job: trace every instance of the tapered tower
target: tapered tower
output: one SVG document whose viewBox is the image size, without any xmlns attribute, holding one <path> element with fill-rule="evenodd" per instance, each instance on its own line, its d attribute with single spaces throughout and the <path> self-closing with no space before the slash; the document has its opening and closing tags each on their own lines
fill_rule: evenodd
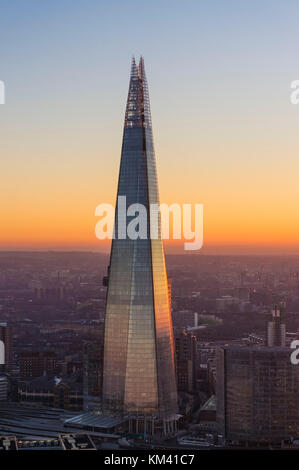
<svg viewBox="0 0 299 470">
<path fill-rule="evenodd" d="M 174 362 L 174 345 L 167 276 L 161 234 L 161 223 L 159 218 L 156 229 L 158 236 L 150 238 L 150 204 L 159 204 L 157 176 L 153 140 L 148 90 L 143 58 L 137 67 L 133 58 L 125 117 L 114 227 L 115 237 L 112 241 L 108 279 L 108 286 L 106 302 L 103 385 L 103 404 L 106 409 L 118 411 L 136 417 L 154 418 L 164 423 L 164 429 L 172 430 L 177 411 L 177 397 Z M 141 204 L 147 209 L 146 236 L 130 239 L 124 231 L 124 218 L 123 203 L 126 209 L 133 204 Z M 126 216 L 125 229 L 134 217 Z M 119 196 L 123 196 L 121 205 Z"/>
</svg>

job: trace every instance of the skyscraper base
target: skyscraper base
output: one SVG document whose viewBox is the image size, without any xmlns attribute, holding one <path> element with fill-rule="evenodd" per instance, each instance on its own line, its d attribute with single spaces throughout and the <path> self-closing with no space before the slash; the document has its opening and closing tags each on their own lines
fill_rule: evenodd
<svg viewBox="0 0 299 470">
<path fill-rule="evenodd" d="M 167 418 L 161 419 L 154 416 L 130 416 L 128 423 L 128 432 L 138 435 L 142 435 L 147 437 L 170 436 L 175 436 L 178 430 L 178 422 L 180 415 L 176 414 Z"/>
</svg>

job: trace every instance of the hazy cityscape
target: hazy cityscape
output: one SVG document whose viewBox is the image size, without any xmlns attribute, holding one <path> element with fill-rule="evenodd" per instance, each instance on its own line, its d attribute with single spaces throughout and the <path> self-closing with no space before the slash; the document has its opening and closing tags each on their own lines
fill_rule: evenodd
<svg viewBox="0 0 299 470">
<path fill-rule="evenodd" d="M 0 424 L 1 434 L 17 436 L 21 446 L 31 446 L 33 441 L 51 441 L 53 447 L 58 435 L 78 431 L 77 427 L 64 422 L 84 411 L 100 409 L 106 287 L 102 285 L 109 257 L 105 254 L 82 252 L 0 252 L 0 332 L 4 340 L 4 330 L 9 330 L 9 360 L 1 384 Z M 180 418 L 178 436 L 150 441 L 143 434 L 132 436 L 118 425 L 117 438 L 109 436 L 117 429 L 102 429 L 92 432 L 97 447 L 122 447 L 122 432 L 135 447 L 164 446 L 183 447 L 186 440 L 190 448 L 225 446 L 224 437 L 217 427 L 216 406 L 217 377 L 216 350 L 226 345 L 240 346 L 246 349 L 263 348 L 267 343 L 267 324 L 270 320 L 273 306 L 285 302 L 286 345 L 299 336 L 299 257 L 232 256 L 188 255 L 167 255 L 166 260 L 171 286 L 171 299 L 176 351 L 176 367 Z M 270 440 L 262 445 L 290 445 L 291 434 L 281 436 L 280 442 Z M 280 400 L 285 410 L 289 398 L 281 395 Z M 110 431 L 106 439 L 102 433 Z M 243 442 L 233 443 L 242 447 Z M 86 432 L 82 424 L 80 432 Z"/>
</svg>

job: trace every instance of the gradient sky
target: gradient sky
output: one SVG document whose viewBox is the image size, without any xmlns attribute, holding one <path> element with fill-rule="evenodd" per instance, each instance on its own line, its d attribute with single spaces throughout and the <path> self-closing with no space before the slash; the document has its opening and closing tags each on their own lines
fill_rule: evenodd
<svg viewBox="0 0 299 470">
<path fill-rule="evenodd" d="M 54 0 L 47 2 L 36 0 L 0 0 L 0 78 L 6 84 L 6 104 L 0 106 L 1 178 L 1 216 L 0 249 L 101 248 L 94 234 L 96 206 L 102 202 L 115 203 L 125 105 L 127 95 L 131 56 L 143 54 L 149 83 L 161 202 L 204 203 L 204 244 L 209 245 L 236 245 L 299 246 L 299 203 L 299 105 L 290 105 L 290 83 L 299 77 L 298 45 L 299 41 L 299 3 L 295 0 L 226 1 L 122 0 Z"/>
</svg>

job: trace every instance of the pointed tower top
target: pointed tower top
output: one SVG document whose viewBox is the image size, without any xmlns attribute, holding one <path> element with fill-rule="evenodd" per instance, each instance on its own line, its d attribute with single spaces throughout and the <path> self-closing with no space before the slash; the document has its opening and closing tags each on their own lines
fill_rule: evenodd
<svg viewBox="0 0 299 470">
<path fill-rule="evenodd" d="M 133 55 L 131 67 L 131 73 L 128 96 L 125 117 L 125 127 L 141 127 L 145 128 L 147 127 L 151 128 L 151 121 L 149 101 L 148 90 L 143 57 L 141 56 L 137 67 L 134 56 Z"/>
<path fill-rule="evenodd" d="M 139 61 L 138 70 L 138 75 L 140 79 L 146 78 L 145 77 L 145 73 L 144 60 L 142 56 L 141 56 Z"/>
<path fill-rule="evenodd" d="M 136 57 L 132 56 L 131 69 L 131 78 L 134 77 L 134 78 L 138 76 L 138 72 L 135 60 L 135 58 Z"/>
</svg>

